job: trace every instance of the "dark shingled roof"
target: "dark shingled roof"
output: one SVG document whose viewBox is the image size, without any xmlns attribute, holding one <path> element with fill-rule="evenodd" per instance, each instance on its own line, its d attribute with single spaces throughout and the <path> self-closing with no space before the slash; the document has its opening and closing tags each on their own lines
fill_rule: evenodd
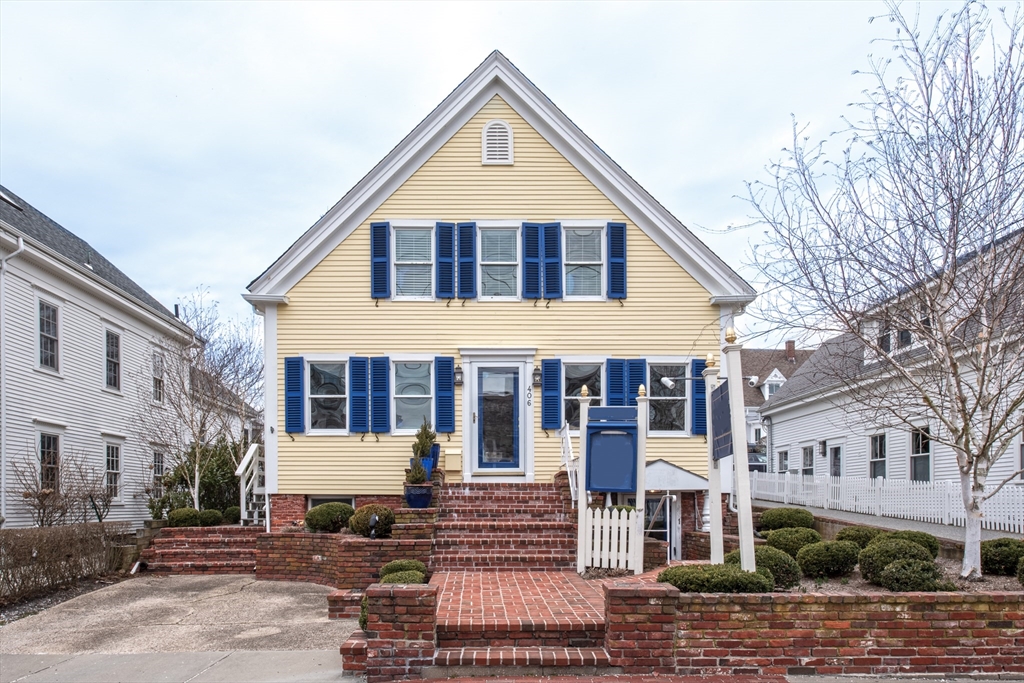
<svg viewBox="0 0 1024 683">
<path fill-rule="evenodd" d="M 0 186 L 0 191 L 18 207 L 0 198 L 0 220 L 11 226 L 23 236 L 44 246 L 76 264 L 85 273 L 90 272 L 109 286 L 138 300 L 179 327 L 185 327 L 168 309 L 106 259 L 86 242 L 61 226 L 5 187 Z"/>
<path fill-rule="evenodd" d="M 762 410 L 775 407 L 829 389 L 842 383 L 841 377 L 854 378 L 864 371 L 863 354 L 864 345 L 854 334 L 843 334 L 823 342 L 810 356 L 807 360 L 770 399 L 761 406 Z"/>
<path fill-rule="evenodd" d="M 744 379 L 744 406 L 755 407 L 762 405 L 766 400 L 760 388 L 765 382 L 774 369 L 778 370 L 788 381 L 815 351 L 810 349 L 796 349 L 794 362 L 787 359 L 785 349 L 748 349 L 744 348 L 741 352 L 741 361 L 742 373 L 743 377 L 758 376 L 757 386 L 751 387 Z M 782 386 L 788 386 L 788 382 Z"/>
</svg>

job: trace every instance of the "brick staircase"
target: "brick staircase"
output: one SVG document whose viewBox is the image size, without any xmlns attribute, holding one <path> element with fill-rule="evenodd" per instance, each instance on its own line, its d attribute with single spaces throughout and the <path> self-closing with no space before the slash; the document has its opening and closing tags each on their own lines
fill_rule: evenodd
<svg viewBox="0 0 1024 683">
<path fill-rule="evenodd" d="M 147 562 L 147 571 L 180 574 L 246 574 L 255 572 L 257 552 L 257 538 L 264 530 L 260 527 L 225 526 L 203 527 L 163 528 L 141 555 L 140 560 Z"/>
</svg>

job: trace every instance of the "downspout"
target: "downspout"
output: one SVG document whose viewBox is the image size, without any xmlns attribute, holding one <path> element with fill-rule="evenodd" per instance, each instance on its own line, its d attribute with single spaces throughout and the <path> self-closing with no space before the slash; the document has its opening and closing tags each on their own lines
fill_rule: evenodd
<svg viewBox="0 0 1024 683">
<path fill-rule="evenodd" d="M 5 335 L 6 331 L 5 318 L 5 298 L 7 263 L 25 250 L 24 239 L 20 235 L 17 239 L 18 247 L 14 252 L 0 259 L 0 518 L 7 518 L 7 436 L 8 435 L 6 401 L 8 393 L 6 383 L 7 374 L 6 369 L 6 360 L 10 354 L 6 353 L 7 347 Z"/>
</svg>

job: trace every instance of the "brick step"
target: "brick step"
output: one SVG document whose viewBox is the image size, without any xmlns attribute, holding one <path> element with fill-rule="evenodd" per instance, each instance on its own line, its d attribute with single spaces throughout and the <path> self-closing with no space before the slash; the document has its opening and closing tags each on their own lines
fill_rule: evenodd
<svg viewBox="0 0 1024 683">
<path fill-rule="evenodd" d="M 248 527 L 237 525 L 223 525 L 208 527 L 164 527 L 159 530 L 159 537 L 165 538 L 196 537 L 194 538 L 215 536 L 234 537 L 255 537 L 264 532 L 262 528 Z"/>
<path fill-rule="evenodd" d="M 442 648 L 436 651 L 434 658 L 434 666 L 509 667 L 591 667 L 606 668 L 610 666 L 610 658 L 604 648 L 592 648 L 539 646 L 537 647 L 484 647 Z"/>
<path fill-rule="evenodd" d="M 256 548 L 247 549 L 241 548 L 216 548 L 212 549 L 182 548 L 155 550 L 151 548 L 143 553 L 143 560 L 150 556 L 153 560 L 170 562 L 201 560 L 205 561 L 210 560 L 217 561 L 235 559 L 251 559 L 254 563 L 258 554 Z"/>
<path fill-rule="evenodd" d="M 532 534 L 562 532 L 576 537 L 576 523 L 569 521 L 539 520 L 464 519 L 446 519 L 435 524 L 435 532 L 439 535 L 452 532 L 472 532 L 476 533 L 495 532 L 504 534 L 509 533 L 527 533 Z"/>
<path fill-rule="evenodd" d="M 224 538 L 220 537 L 175 537 L 167 538 L 159 536 L 152 540 L 151 547 L 163 549 L 186 548 L 251 548 L 255 550 L 258 544 L 258 540 L 255 536 L 251 537 Z"/>
<path fill-rule="evenodd" d="M 489 620 L 481 622 L 452 624 L 438 624 L 437 633 L 438 647 L 445 648 L 530 647 L 569 647 L 598 648 L 604 646 L 605 628 L 604 623 L 585 623 L 579 620 L 566 619 L 555 621 L 532 621 L 528 619 L 517 620 Z"/>
<path fill-rule="evenodd" d="M 496 551 L 520 551 L 544 554 L 554 551 L 575 551 L 577 539 L 564 536 L 548 536 L 522 537 L 491 535 L 451 535 L 434 538 L 433 553 L 442 553 L 460 551 L 475 553 L 492 553 Z"/>
<path fill-rule="evenodd" d="M 365 632 L 360 629 L 356 629 L 340 647 L 340 653 L 342 656 L 342 668 L 344 676 L 355 675 L 359 675 L 366 671 L 367 655 L 367 644 Z"/>
<path fill-rule="evenodd" d="M 497 504 L 486 507 L 445 507 L 439 517 L 439 522 L 459 520 L 505 520 L 523 522 L 530 520 L 537 521 L 549 521 L 564 522 L 569 521 L 561 506 L 546 508 L 534 508 L 515 505 L 502 506 Z"/>
<path fill-rule="evenodd" d="M 434 571 L 457 570 L 476 570 L 481 571 L 504 570 L 562 571 L 572 568 L 576 563 L 575 551 L 549 555 L 529 553 L 489 554 L 471 554 L 463 552 L 443 553 L 433 553 L 431 560 L 431 567 Z"/>
<path fill-rule="evenodd" d="M 327 597 L 328 607 L 328 619 L 359 618 L 360 614 L 363 591 L 359 590 L 341 589 L 330 592 Z"/>
<path fill-rule="evenodd" d="M 255 572 L 255 559 L 251 560 L 236 560 L 214 561 L 201 560 L 193 561 L 167 562 L 158 560 L 152 562 L 148 562 L 147 571 L 158 573 L 189 574 L 251 574 Z"/>
</svg>

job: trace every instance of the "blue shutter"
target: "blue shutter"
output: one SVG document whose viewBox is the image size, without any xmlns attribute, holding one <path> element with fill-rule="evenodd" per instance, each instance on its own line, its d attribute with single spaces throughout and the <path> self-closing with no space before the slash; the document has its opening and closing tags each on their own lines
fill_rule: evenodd
<svg viewBox="0 0 1024 683">
<path fill-rule="evenodd" d="M 454 374 L 454 357 L 435 357 L 434 361 L 435 383 L 435 413 L 434 430 L 439 433 L 451 433 L 455 431 L 455 397 Z"/>
<path fill-rule="evenodd" d="M 284 379 L 285 397 L 285 432 L 290 433 L 301 433 L 305 431 L 304 414 L 304 357 L 285 357 L 285 375 Z"/>
<path fill-rule="evenodd" d="M 607 392 L 608 406 L 626 406 L 627 387 L 626 378 L 626 361 L 621 359 L 608 359 L 606 364 L 607 366 Z"/>
<path fill-rule="evenodd" d="M 543 269 L 543 280 L 544 298 L 549 299 L 562 298 L 562 290 L 561 227 L 559 223 L 551 223 L 542 226 L 542 235 L 541 246 Z"/>
<path fill-rule="evenodd" d="M 390 397 L 389 393 L 390 377 L 390 363 L 388 357 L 375 357 L 370 359 L 371 421 L 371 431 L 389 433 L 390 429 Z"/>
<path fill-rule="evenodd" d="M 692 382 L 693 389 L 692 394 L 691 435 L 707 434 L 706 409 L 706 387 L 705 380 L 701 378 L 706 366 L 706 361 L 702 359 L 693 359 L 691 363 L 691 376 L 696 380 Z"/>
<path fill-rule="evenodd" d="M 626 225 L 619 223 L 609 223 L 607 227 L 608 253 L 608 299 L 626 299 Z"/>
<path fill-rule="evenodd" d="M 437 298 L 455 298 L 455 225 L 451 223 L 445 223 L 437 222 L 436 227 L 436 243 L 437 261 L 436 274 Z"/>
<path fill-rule="evenodd" d="M 391 297 L 389 252 L 390 248 L 390 226 L 388 222 L 371 223 L 371 297 L 377 299 Z"/>
<path fill-rule="evenodd" d="M 542 429 L 560 429 L 562 422 L 561 362 L 557 359 L 542 360 L 542 411 Z"/>
<path fill-rule="evenodd" d="M 639 396 L 639 385 L 646 383 L 646 361 L 643 359 L 631 359 L 626 361 L 627 388 L 628 402 L 628 406 L 637 406 L 636 398 Z M 648 395 L 650 395 L 649 387 L 648 389 Z"/>
<path fill-rule="evenodd" d="M 525 223 L 523 227 L 523 258 L 524 262 L 523 299 L 541 299 L 541 226 L 537 224 Z"/>
<path fill-rule="evenodd" d="M 458 228 L 458 296 L 462 299 L 468 299 L 477 297 L 476 276 L 476 223 L 459 223 Z"/>
<path fill-rule="evenodd" d="M 364 433 L 369 431 L 369 359 L 365 357 L 349 357 L 349 431 L 355 433 Z"/>
</svg>

